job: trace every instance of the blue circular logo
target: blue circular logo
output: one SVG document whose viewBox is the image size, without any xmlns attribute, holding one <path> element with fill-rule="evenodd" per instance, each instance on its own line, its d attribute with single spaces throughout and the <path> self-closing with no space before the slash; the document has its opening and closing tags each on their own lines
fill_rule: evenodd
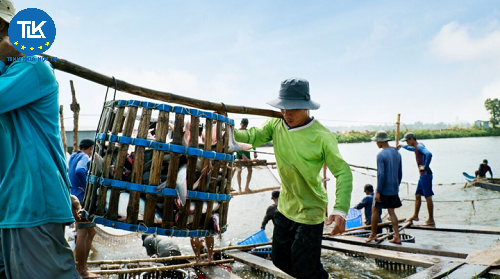
<svg viewBox="0 0 500 279">
<path fill-rule="evenodd" d="M 54 22 L 50 16 L 45 11 L 34 8 L 28 8 L 18 12 L 13 18 L 10 23 L 8 32 L 10 41 L 15 49 L 26 55 L 38 55 L 48 50 L 52 45 L 55 39 L 56 34 L 56 30 Z"/>
</svg>

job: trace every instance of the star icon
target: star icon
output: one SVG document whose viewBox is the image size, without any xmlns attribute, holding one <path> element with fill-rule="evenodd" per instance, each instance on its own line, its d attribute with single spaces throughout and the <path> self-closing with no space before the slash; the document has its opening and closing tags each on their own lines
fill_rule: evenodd
<svg viewBox="0 0 500 279">
<path fill-rule="evenodd" d="M 33 46 L 32 48 L 31 46 L 30 50 L 34 50 Z"/>
<path fill-rule="evenodd" d="M 40 49 L 42 49 L 42 46 L 37 47 Z"/>
<path fill-rule="evenodd" d="M 26 47 L 23 45 L 22 44 L 21 50 L 24 50 Z"/>
<path fill-rule="evenodd" d="M 44 45 L 49 46 L 50 43 L 48 42 Z"/>
<path fill-rule="evenodd" d="M 18 45 L 18 41 L 17 41 L 13 44 Z"/>
</svg>

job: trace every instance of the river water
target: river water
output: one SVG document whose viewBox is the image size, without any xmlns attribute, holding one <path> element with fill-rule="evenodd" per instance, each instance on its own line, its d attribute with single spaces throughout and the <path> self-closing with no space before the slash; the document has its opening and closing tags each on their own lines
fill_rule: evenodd
<svg viewBox="0 0 500 279">
<path fill-rule="evenodd" d="M 434 173 L 435 217 L 437 223 L 446 224 L 489 226 L 500 227 L 500 216 L 499 212 L 500 193 L 475 187 L 464 188 L 465 181 L 462 175 L 463 171 L 473 174 L 483 159 L 488 159 L 494 173 L 498 178 L 500 171 L 500 137 L 488 137 L 484 138 L 472 138 L 425 140 L 420 141 L 433 153 L 431 167 Z M 232 199 L 228 219 L 229 227 L 221 240 L 216 240 L 216 247 L 235 243 L 258 231 L 267 207 L 272 203 L 269 192 L 237 196 Z M 377 266 L 373 259 L 353 258 L 337 252 L 323 251 L 322 260 L 325 267 L 334 278 L 401 278 L 410 274 L 385 270 Z M 415 188 L 418 175 L 414 153 L 401 149 L 403 161 L 403 182 L 400 188 L 400 197 L 403 201 L 403 206 L 396 211 L 398 218 L 408 218 L 413 214 Z M 98 252 L 91 255 L 92 259 L 144 258 L 146 254 L 138 235 L 119 245 L 95 242 Z M 376 168 L 376 155 L 379 151 L 375 143 L 359 143 L 357 144 L 340 144 L 339 149 L 344 159 L 350 164 Z M 376 185 L 375 172 L 362 169 L 354 169 L 353 174 L 354 179 L 351 206 L 356 205 L 364 196 L 363 187 L 367 182 Z M 251 190 L 279 185 L 278 171 L 265 168 L 257 168 L 254 172 L 250 185 Z M 442 238 L 431 236 L 427 233 L 408 229 L 408 233 L 415 235 L 417 243 L 456 246 L 457 239 L 449 236 Z M 462 239 L 461 245 L 467 245 L 471 250 L 484 248 L 499 241 L 498 236 L 487 236 L 480 238 Z M 266 278 L 255 274 L 246 265 L 236 263 L 232 264 L 234 271 L 243 278 Z M 335 178 L 328 172 L 331 179 L 328 183 L 329 211 L 333 206 L 335 199 Z M 188 239 L 174 238 L 185 254 L 192 254 Z M 270 162 L 276 161 L 272 155 L 259 154 L 259 159 L 266 159 Z M 424 202 L 420 214 L 420 220 L 425 220 L 427 212 Z M 273 226 L 270 222 L 266 228 L 266 235 L 271 239 Z M 273 152 L 272 146 L 257 149 L 266 152 Z M 242 171 L 243 182 L 246 177 L 246 170 Z M 233 179 L 233 188 L 237 189 L 236 179 Z"/>
</svg>

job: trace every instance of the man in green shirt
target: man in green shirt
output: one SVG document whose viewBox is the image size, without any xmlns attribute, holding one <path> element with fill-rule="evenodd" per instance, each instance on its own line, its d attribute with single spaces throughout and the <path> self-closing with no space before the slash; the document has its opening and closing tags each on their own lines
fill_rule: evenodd
<svg viewBox="0 0 500 279">
<path fill-rule="evenodd" d="M 299 278 L 330 278 L 321 263 L 321 245 L 325 214 L 327 210 L 328 199 L 326 191 L 321 182 L 320 171 L 325 163 L 336 178 L 336 199 L 332 214 L 327 218 L 326 225 L 336 222 L 331 234 L 343 233 L 345 229 L 345 220 L 350 204 L 352 188 L 352 174 L 348 164 L 344 161 L 339 152 L 335 136 L 319 122 L 309 115 L 309 110 L 318 109 L 320 105 L 310 99 L 308 80 L 292 78 L 282 82 L 279 97 L 267 104 L 282 110 L 283 118 L 275 118 L 268 121 L 260 128 L 252 128 L 246 131 L 240 130 L 235 130 L 235 137 L 237 141 L 250 143 L 255 147 L 259 146 L 272 140 L 279 174 L 282 182 L 279 205 L 275 215 L 275 225 L 273 235 L 273 263 L 279 268 L 290 275 Z"/>
</svg>

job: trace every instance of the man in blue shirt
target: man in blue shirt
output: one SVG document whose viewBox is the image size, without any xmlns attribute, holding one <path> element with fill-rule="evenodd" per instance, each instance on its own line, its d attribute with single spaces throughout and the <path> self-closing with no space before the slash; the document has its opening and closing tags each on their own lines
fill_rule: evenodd
<svg viewBox="0 0 500 279">
<path fill-rule="evenodd" d="M 359 204 L 354 207 L 354 208 L 359 210 L 364 208 L 365 218 L 365 224 L 367 225 L 371 225 L 372 215 L 372 211 L 374 196 L 374 190 L 372 185 L 367 183 L 364 187 L 364 191 L 366 195 Z M 381 222 L 381 218 L 382 210 L 379 210 L 379 223 Z"/>
<path fill-rule="evenodd" d="M 432 153 L 426 149 L 425 145 L 417 142 L 416 137 L 414 133 L 409 132 L 405 134 L 404 138 L 400 141 L 406 141 L 407 145 L 398 145 L 398 149 L 402 147 L 407 150 L 415 153 L 416 160 L 420 176 L 415 195 L 415 208 L 414 215 L 407 220 L 410 222 L 415 221 L 419 221 L 419 212 L 421 205 L 421 196 L 425 196 L 429 217 L 423 224 L 425 226 L 435 226 L 435 222 L 433 214 L 433 202 L 432 197 L 434 194 L 432 190 L 432 186 L 433 174 L 430 165 L 432 158 Z"/>
<path fill-rule="evenodd" d="M 34 57 L 29 61 L 16 61 L 7 66 L 8 57 L 18 57 L 23 56 L 13 48 L 8 36 L 9 24 L 15 14 L 14 5 L 8 0 L 1 0 L 0 5 L 0 87 L 0 145 L 2 149 L 0 162 L 0 278 L 79 278 L 75 265 L 73 254 L 64 237 L 64 226 L 75 221 L 72 215 L 69 189 L 71 185 L 68 177 L 65 157 L 60 136 L 58 116 L 59 109 L 58 98 L 58 85 L 51 65 Z"/>
<path fill-rule="evenodd" d="M 399 188 L 402 178 L 402 165 L 401 156 L 396 148 L 389 146 L 388 142 L 390 139 L 385 131 L 378 131 L 372 139 L 381 150 L 377 156 L 377 188 L 375 196 L 375 205 L 373 209 L 371 225 L 371 235 L 364 241 L 369 242 L 377 238 L 377 225 L 379 218 L 379 212 L 382 208 L 386 208 L 388 211 L 394 231 L 394 236 L 389 242 L 397 244 L 401 244 L 401 241 L 399 233 L 399 223 L 394 209 L 402 206 L 398 193 L 399 193 Z"/>
<path fill-rule="evenodd" d="M 92 139 L 83 139 L 80 143 L 78 152 L 72 154 L 68 162 L 69 167 L 68 171 L 70 180 L 72 185 L 71 194 L 78 199 L 79 204 L 83 204 L 86 187 L 86 183 L 88 172 L 88 167 L 90 160 L 90 156 L 92 156 L 95 143 Z M 75 214 L 77 233 L 75 252 L 77 263 L 77 269 L 80 275 L 84 278 L 99 278 L 99 275 L 89 272 L 87 265 L 88 256 L 89 256 L 93 239 L 96 236 L 95 223 L 91 223 L 79 216 L 79 210 L 76 210 Z"/>
<path fill-rule="evenodd" d="M 71 194 L 77 197 L 82 205 L 86 187 L 86 182 L 88 170 L 88 164 L 93 153 L 94 141 L 90 139 L 83 139 L 79 145 L 80 150 L 77 152 L 72 154 L 70 158 L 68 163 L 69 167 L 69 176 L 72 186 L 71 190 Z"/>
</svg>

